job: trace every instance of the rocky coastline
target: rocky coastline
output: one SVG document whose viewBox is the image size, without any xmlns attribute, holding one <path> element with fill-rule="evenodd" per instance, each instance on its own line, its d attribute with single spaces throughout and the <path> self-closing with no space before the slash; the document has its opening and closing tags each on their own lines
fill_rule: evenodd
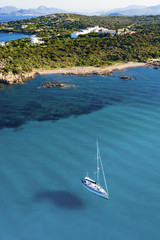
<svg viewBox="0 0 160 240">
<path fill-rule="evenodd" d="M 2 75 L 4 74 L 0 73 L 0 83 L 9 84 L 7 85 L 18 84 L 23 84 L 25 80 L 26 81 L 28 79 L 33 79 L 37 73 L 33 72 L 28 73 L 18 74 L 14 75 L 14 74 L 10 72 L 11 73 L 6 74 L 8 75 Z"/>
<path fill-rule="evenodd" d="M 28 73 L 16 74 L 15 76 L 13 73 L 9 73 L 6 75 L 2 75 L 4 74 L 0 73 L 0 83 L 9 84 L 7 85 L 18 84 L 22 84 L 28 79 L 33 79 L 36 75 L 53 74 L 72 75 L 76 75 L 87 76 L 92 74 L 97 75 L 111 75 L 116 71 L 121 71 L 126 68 L 133 67 L 142 67 L 140 66 L 151 68 L 160 69 L 160 59 L 153 59 L 142 63 L 143 62 L 136 62 L 122 63 L 118 63 L 114 65 L 105 67 L 104 68 L 96 67 L 75 67 L 69 68 L 49 69 L 33 69 L 33 71 Z"/>
</svg>

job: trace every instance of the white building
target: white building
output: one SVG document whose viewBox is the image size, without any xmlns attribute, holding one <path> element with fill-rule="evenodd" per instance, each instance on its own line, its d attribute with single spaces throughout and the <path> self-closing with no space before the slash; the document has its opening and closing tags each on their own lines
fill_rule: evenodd
<svg viewBox="0 0 160 240">
<path fill-rule="evenodd" d="M 98 32 L 101 33 L 109 33 L 113 35 L 117 33 L 116 32 L 115 30 L 110 30 L 105 28 L 101 28 L 101 30 L 100 28 Z"/>
<path fill-rule="evenodd" d="M 22 24 L 21 29 L 24 29 L 28 27 L 28 25 L 23 25 Z"/>
<path fill-rule="evenodd" d="M 89 27 L 85 28 L 87 29 L 89 33 L 94 32 L 98 32 L 99 28 L 100 30 L 99 26 L 94 26 L 96 27 Z"/>
<path fill-rule="evenodd" d="M 0 42 L 1 47 L 2 46 L 5 46 L 5 42 Z"/>
<path fill-rule="evenodd" d="M 114 30 L 110 30 L 102 27 L 96 26 L 94 27 L 88 27 L 85 29 L 83 29 L 79 31 L 74 32 L 71 34 L 71 38 L 76 38 L 80 35 L 83 35 L 88 34 L 92 32 L 101 33 L 111 33 L 113 35 L 117 32 Z"/>
<path fill-rule="evenodd" d="M 43 41 L 41 41 L 40 38 L 35 35 L 34 35 L 30 37 L 30 40 L 32 44 L 41 44 L 45 42 Z"/>
</svg>

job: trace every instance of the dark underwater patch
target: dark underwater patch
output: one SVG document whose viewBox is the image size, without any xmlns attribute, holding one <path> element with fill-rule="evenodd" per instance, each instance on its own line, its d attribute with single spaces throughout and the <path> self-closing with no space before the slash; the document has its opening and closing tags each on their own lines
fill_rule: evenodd
<svg viewBox="0 0 160 240">
<path fill-rule="evenodd" d="M 0 129 L 7 128 L 21 129 L 21 126 L 25 124 L 30 121 L 56 121 L 63 118 L 67 118 L 71 116 L 79 116 L 84 114 L 88 114 L 101 109 L 104 107 L 115 104 L 117 104 L 122 101 L 124 97 L 120 94 L 116 92 L 116 94 L 113 98 L 113 90 L 108 87 L 108 83 L 100 77 L 97 80 L 97 76 L 94 76 L 95 80 L 91 83 L 88 79 L 80 80 L 72 78 L 73 84 L 77 83 L 78 88 L 66 89 L 53 88 L 51 89 L 36 89 L 41 83 L 41 77 L 22 85 L 17 86 L 7 87 L 3 90 L 0 89 Z"/>
<path fill-rule="evenodd" d="M 1 117 L 0 125 L 0 129 L 7 127 L 8 128 L 16 128 L 21 126 L 29 121 L 46 121 L 51 120 L 56 121 L 60 119 L 69 117 L 70 116 L 78 116 L 83 114 L 87 114 L 98 110 L 102 108 L 109 103 L 104 104 L 96 102 L 96 98 L 94 103 L 91 103 L 89 100 L 84 102 L 80 102 L 74 101 L 76 102 L 70 102 L 70 98 L 66 100 L 66 98 L 63 102 L 63 96 L 56 99 L 58 100 L 53 99 L 53 104 L 51 98 L 49 102 L 41 100 L 42 99 L 37 99 L 37 102 L 33 101 L 28 101 L 22 106 L 16 107 L 12 106 L 12 102 L 8 103 L 10 105 L 6 108 L 0 109 L 0 119 Z"/>
<path fill-rule="evenodd" d="M 48 202 L 51 204 L 53 204 L 61 208 L 64 208 L 72 210 L 77 209 L 79 209 L 83 207 L 83 203 L 81 199 L 74 194 L 70 192 L 66 191 L 60 191 L 56 190 L 58 191 L 45 191 L 37 193 L 34 197 L 34 201 L 38 203 L 42 202 L 42 203 L 47 201 Z"/>
</svg>

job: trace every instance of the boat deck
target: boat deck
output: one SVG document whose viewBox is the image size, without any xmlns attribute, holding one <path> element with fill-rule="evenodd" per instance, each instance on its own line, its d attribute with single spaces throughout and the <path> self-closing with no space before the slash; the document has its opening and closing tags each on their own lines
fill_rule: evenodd
<svg viewBox="0 0 160 240">
<path fill-rule="evenodd" d="M 86 179 L 82 180 L 81 179 L 83 186 L 84 184 L 84 188 L 85 187 L 92 192 L 100 196 L 104 197 L 108 199 L 109 197 L 108 193 L 98 184 L 96 182 L 92 180 L 84 178 Z"/>
</svg>

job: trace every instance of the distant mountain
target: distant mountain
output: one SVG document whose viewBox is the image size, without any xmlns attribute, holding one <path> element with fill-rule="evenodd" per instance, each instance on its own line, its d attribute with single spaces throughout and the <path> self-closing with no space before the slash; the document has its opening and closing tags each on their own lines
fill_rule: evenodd
<svg viewBox="0 0 160 240">
<path fill-rule="evenodd" d="M 145 8 L 145 6 L 130 5 L 130 6 L 123 8 L 118 8 L 112 9 L 108 11 L 104 11 L 103 9 L 103 11 L 99 11 L 94 14 L 99 15 L 106 16 L 104 15 L 108 16 L 112 14 L 118 14 L 123 15 L 119 12 L 126 11 L 127 9 L 127 11 L 131 9 L 138 9 Z"/>
<path fill-rule="evenodd" d="M 107 16 L 122 16 L 122 14 L 118 13 L 114 12 L 116 13 L 112 13 Z"/>
<path fill-rule="evenodd" d="M 12 13 L 13 12 L 19 10 L 15 7 L 11 6 L 7 6 L 0 8 L 0 14 L 7 14 L 7 15 Z"/>
<path fill-rule="evenodd" d="M 56 8 L 48 8 L 44 6 L 41 6 L 37 8 L 21 9 L 17 9 L 16 7 L 8 6 L 9 7 L 4 7 L 0 8 L 0 15 L 4 15 L 21 16 L 28 16 L 32 15 L 36 16 L 36 15 L 38 16 L 51 14 L 58 13 L 67 13 L 66 11 Z"/>
<path fill-rule="evenodd" d="M 123 8 L 119 8 L 113 9 L 109 11 L 99 11 L 95 13 L 87 13 L 77 12 L 78 14 L 92 15 L 109 16 L 125 16 L 144 15 L 160 15 L 160 5 L 147 7 L 145 6 L 130 5 L 130 6 Z M 51 14 L 60 13 L 67 13 L 67 11 L 61 9 L 55 8 L 50 8 L 43 6 L 41 6 L 37 8 L 21 9 L 19 7 L 19 9 L 13 6 L 6 6 L 0 8 L 0 15 L 7 16 L 39 16 Z M 71 13 L 77 13 L 75 11 Z"/>
<path fill-rule="evenodd" d="M 111 16 L 119 14 L 125 16 L 132 16 L 137 15 L 135 16 L 142 15 L 160 15 L 160 5 L 152 6 L 148 7 L 142 6 L 131 5 L 133 6 L 129 6 L 126 8 L 113 9 L 104 13 L 104 10 L 102 14 L 99 15 L 106 16 Z"/>
</svg>

